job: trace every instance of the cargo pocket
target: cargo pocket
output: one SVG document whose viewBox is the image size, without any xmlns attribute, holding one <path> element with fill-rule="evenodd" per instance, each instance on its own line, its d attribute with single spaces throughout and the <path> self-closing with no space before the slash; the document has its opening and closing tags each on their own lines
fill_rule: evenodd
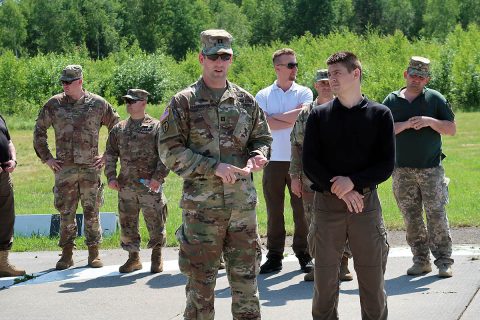
<svg viewBox="0 0 480 320">
<path fill-rule="evenodd" d="M 317 232 L 317 228 L 316 224 L 312 219 L 310 224 L 309 227 L 307 238 L 308 247 L 308 251 L 311 257 L 315 258 L 315 236 Z"/>
<path fill-rule="evenodd" d="M 52 191 L 54 195 L 54 206 L 60 213 L 64 212 L 64 209 L 65 205 L 63 197 L 59 194 L 58 189 L 55 185 L 53 188 L 52 186 Z"/>
<path fill-rule="evenodd" d="M 208 268 L 209 265 L 214 263 L 213 259 L 209 259 L 203 246 L 198 240 L 194 243 L 189 242 L 187 237 L 185 234 L 184 226 L 183 224 L 175 231 L 175 236 L 179 243 L 179 268 L 182 273 L 197 280 L 210 282 L 215 280 L 216 275 L 216 271 L 215 267 L 211 268 Z"/>
<path fill-rule="evenodd" d="M 377 225 L 377 230 L 381 238 L 381 242 L 382 262 L 383 271 L 385 274 L 386 267 L 389 251 L 389 246 L 387 238 L 387 233 L 385 228 L 383 224 L 379 224 L 381 225 Z"/>
<path fill-rule="evenodd" d="M 99 186 L 97 190 L 96 204 L 97 208 L 97 209 L 104 205 L 104 188 L 105 184 L 99 181 Z"/>
</svg>

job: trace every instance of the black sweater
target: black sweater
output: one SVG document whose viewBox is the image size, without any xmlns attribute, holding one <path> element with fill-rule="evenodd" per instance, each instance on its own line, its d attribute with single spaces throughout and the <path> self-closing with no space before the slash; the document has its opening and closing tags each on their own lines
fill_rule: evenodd
<svg viewBox="0 0 480 320">
<path fill-rule="evenodd" d="M 313 182 L 312 189 L 318 191 L 329 191 L 332 184 L 329 180 L 336 176 L 348 176 L 354 184 L 354 189 L 358 191 L 368 187 L 374 188 L 383 181 L 387 180 L 393 171 L 395 155 L 395 136 L 393 124 L 393 118 L 388 108 L 376 102 L 369 100 L 365 97 L 359 104 L 349 109 L 341 104 L 337 98 L 323 105 L 315 107 L 312 111 L 307 121 L 303 149 L 303 162 L 305 175 Z"/>
</svg>

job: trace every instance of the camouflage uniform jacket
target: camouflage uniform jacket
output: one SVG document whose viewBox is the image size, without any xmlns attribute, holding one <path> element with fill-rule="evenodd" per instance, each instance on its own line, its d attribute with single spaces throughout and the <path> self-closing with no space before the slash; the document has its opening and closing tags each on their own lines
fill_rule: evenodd
<svg viewBox="0 0 480 320">
<path fill-rule="evenodd" d="M 160 126 L 160 122 L 146 114 L 142 122 L 137 123 L 130 118 L 122 121 L 115 125 L 109 134 L 106 149 L 106 155 L 105 174 L 109 182 L 117 178 L 116 166 L 119 157 L 121 167 L 118 179 L 120 186 L 131 185 L 135 182 L 139 183 L 139 178 L 148 179 L 154 179 L 163 183 L 169 171 L 161 161 L 158 154 L 158 142 Z"/>
<path fill-rule="evenodd" d="M 184 178 L 183 195 L 179 205 L 184 209 L 219 208 L 253 209 L 257 202 L 257 198 L 252 175 L 246 176 L 237 176 L 237 181 L 232 185 L 223 183 L 221 179 L 214 174 L 218 163 L 228 163 L 241 168 L 245 167 L 247 160 L 254 155 L 262 155 L 269 159 L 272 137 L 264 113 L 259 107 L 253 96 L 238 86 L 227 81 L 227 88 L 218 104 L 202 79 L 188 87 L 174 96 L 161 119 L 161 129 L 159 150 L 162 161 L 177 174 Z"/>
<path fill-rule="evenodd" d="M 54 158 L 49 149 L 47 138 L 47 129 L 52 125 L 55 132 L 56 160 L 61 160 L 66 164 L 84 164 L 89 165 L 94 163 L 94 159 L 98 154 L 98 148 L 99 130 L 102 125 L 107 126 L 109 130 L 118 122 L 119 116 L 109 103 L 100 96 L 84 91 L 84 96 L 80 99 L 76 101 L 72 99 L 64 93 L 58 94 L 49 99 L 40 111 L 37 118 L 34 133 L 33 142 L 35 151 L 38 157 L 44 162 Z"/>
<path fill-rule="evenodd" d="M 303 145 L 306 123 L 309 115 L 312 109 L 317 105 L 315 100 L 308 104 L 309 105 L 304 105 L 298 116 L 290 135 L 291 149 L 291 158 L 289 170 L 289 174 L 295 176 L 300 177 L 305 189 L 314 192 L 309 187 L 313 184 L 306 176 L 303 171 L 302 155 L 303 149 Z"/>
</svg>

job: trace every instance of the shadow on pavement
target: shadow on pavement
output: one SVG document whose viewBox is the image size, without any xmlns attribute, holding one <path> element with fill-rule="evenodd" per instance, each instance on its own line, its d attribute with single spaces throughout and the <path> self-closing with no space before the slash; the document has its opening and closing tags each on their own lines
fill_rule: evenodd
<svg viewBox="0 0 480 320">
<path fill-rule="evenodd" d="M 407 294 L 423 292 L 429 291 L 430 289 L 429 285 L 441 279 L 436 276 L 428 276 L 414 277 L 406 275 L 402 275 L 395 278 L 385 280 L 385 285 L 387 296 L 403 295 Z M 340 290 L 341 293 L 349 295 L 359 295 L 359 289 L 353 289 L 351 290 Z"/>
<path fill-rule="evenodd" d="M 67 293 L 87 291 L 88 289 L 103 288 L 111 288 L 116 287 L 127 286 L 135 284 L 138 280 L 151 275 L 150 273 L 146 272 L 145 272 L 135 274 L 131 275 L 111 276 L 90 279 L 86 281 L 80 282 L 79 281 L 62 283 L 59 288 L 65 288 L 65 290 L 60 290 L 59 293 Z"/>
</svg>

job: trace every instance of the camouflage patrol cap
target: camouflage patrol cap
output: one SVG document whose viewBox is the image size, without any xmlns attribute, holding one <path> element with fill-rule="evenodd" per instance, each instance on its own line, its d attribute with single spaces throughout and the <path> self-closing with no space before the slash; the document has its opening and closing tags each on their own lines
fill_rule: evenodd
<svg viewBox="0 0 480 320">
<path fill-rule="evenodd" d="M 233 49 L 232 51 L 231 45 L 233 38 L 231 34 L 224 30 L 220 29 L 210 29 L 208 30 L 202 31 L 200 35 L 201 39 L 202 47 L 202 53 L 206 55 L 210 55 L 222 53 L 233 54 Z"/>
<path fill-rule="evenodd" d="M 60 79 L 60 81 L 72 81 L 76 80 L 81 79 L 83 75 L 82 71 L 82 67 L 79 65 L 67 65 L 62 71 Z"/>
<path fill-rule="evenodd" d="M 148 92 L 142 89 L 128 89 L 127 94 L 121 97 L 124 99 L 129 99 L 137 101 L 140 100 L 147 100 L 148 95 L 150 95 Z"/>
<path fill-rule="evenodd" d="M 426 78 L 430 76 L 430 60 L 426 58 L 418 56 L 412 56 L 407 70 L 408 74 L 412 76 L 415 75 Z"/>
<path fill-rule="evenodd" d="M 315 81 L 328 81 L 328 70 L 326 69 L 319 69 L 316 74 Z"/>
</svg>

